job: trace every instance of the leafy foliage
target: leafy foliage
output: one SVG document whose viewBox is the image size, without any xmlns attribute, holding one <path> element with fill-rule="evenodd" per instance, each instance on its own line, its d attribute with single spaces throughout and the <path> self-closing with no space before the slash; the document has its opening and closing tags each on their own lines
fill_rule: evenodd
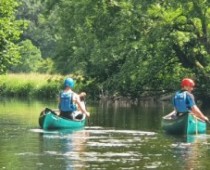
<svg viewBox="0 0 210 170">
<path fill-rule="evenodd" d="M 25 40 L 27 41 L 23 41 L 19 44 L 20 48 L 19 50 L 21 55 L 21 58 L 18 64 L 11 69 L 14 72 L 22 72 L 27 73 L 34 72 L 38 72 L 38 67 L 39 63 L 41 63 L 43 59 L 42 59 L 40 50 L 35 46 L 34 46 L 30 40 Z"/>
<path fill-rule="evenodd" d="M 184 77 L 190 77 L 196 80 L 197 85 L 203 91 L 197 93 L 203 94 L 204 97 L 208 98 L 209 94 L 210 49 L 209 33 L 210 31 L 210 2 L 203 0 L 182 1 L 180 0 L 168 0 L 162 1 L 152 0 L 103 0 L 99 1 L 85 0 L 76 1 L 72 0 L 47 0 L 43 1 L 39 0 L 21 0 L 21 4 L 17 17 L 26 19 L 29 26 L 22 38 L 24 44 L 28 38 L 37 48 L 32 49 L 28 42 L 28 51 L 35 52 L 29 60 L 33 62 L 35 56 L 38 62 L 28 70 L 34 71 L 49 72 L 78 75 L 84 77 L 87 89 L 94 93 L 113 94 L 118 95 L 137 97 L 141 95 L 154 94 L 158 94 L 165 90 L 171 91 L 179 88 L 180 80 Z M 27 57 L 22 54 L 22 59 Z"/>
<path fill-rule="evenodd" d="M 17 62 L 19 58 L 19 54 L 18 47 L 17 43 L 16 43 L 20 36 L 22 32 L 21 29 L 24 25 L 22 21 L 20 20 L 16 20 L 15 17 L 16 7 L 17 9 L 18 4 L 16 0 L 1 0 L 0 7 L 0 74 L 6 72 L 9 67 L 13 64 Z"/>
</svg>

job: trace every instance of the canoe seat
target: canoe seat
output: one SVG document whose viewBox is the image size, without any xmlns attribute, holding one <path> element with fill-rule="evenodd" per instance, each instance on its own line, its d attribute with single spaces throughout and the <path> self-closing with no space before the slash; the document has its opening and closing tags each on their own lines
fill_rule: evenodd
<svg viewBox="0 0 210 170">
<path fill-rule="evenodd" d="M 83 112 L 78 111 L 74 111 L 72 114 L 73 120 L 78 121 L 84 120 L 85 118 L 85 114 L 81 113 Z"/>
<path fill-rule="evenodd" d="M 177 119 L 177 118 L 181 117 L 186 113 L 179 113 L 179 114 L 178 116 L 176 112 L 172 112 L 172 113 L 165 116 L 164 119 L 173 120 Z"/>
</svg>

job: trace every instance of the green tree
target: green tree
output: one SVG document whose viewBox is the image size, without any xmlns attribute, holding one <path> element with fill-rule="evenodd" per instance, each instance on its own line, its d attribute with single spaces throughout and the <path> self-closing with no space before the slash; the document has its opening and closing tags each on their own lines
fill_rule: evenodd
<svg viewBox="0 0 210 170">
<path fill-rule="evenodd" d="M 45 1 L 41 0 L 20 0 L 20 4 L 21 4 L 18 9 L 17 17 L 21 19 L 25 19 L 23 20 L 28 23 L 28 27 L 27 28 L 24 32 L 21 38 L 22 40 L 26 40 L 27 39 L 31 40 L 34 45 L 41 50 L 42 54 L 42 58 L 46 58 L 54 56 L 54 51 L 56 39 L 56 33 L 53 28 L 56 30 L 56 22 L 57 18 L 54 18 L 53 12 L 48 15 L 45 14 L 48 14 Z"/>
<path fill-rule="evenodd" d="M 42 63 L 44 59 L 42 59 L 41 55 L 41 51 L 35 46 L 34 46 L 30 40 L 26 40 L 19 43 L 20 49 L 19 49 L 21 57 L 19 62 L 13 67 L 11 69 L 12 72 L 18 72 L 18 73 L 22 72 L 24 73 L 37 72 L 39 71 L 39 67 L 40 63 Z"/>
<path fill-rule="evenodd" d="M 0 5 L 0 73 L 2 73 L 6 72 L 9 67 L 18 61 L 19 57 L 19 51 L 18 47 L 17 42 L 19 39 L 23 29 L 23 22 L 20 20 L 16 20 L 15 15 L 16 9 L 18 5 L 17 1 L 15 0 L 1 0 Z"/>
<path fill-rule="evenodd" d="M 156 56 L 160 56 L 159 58 L 166 61 L 167 59 L 173 61 L 169 66 L 176 71 L 178 66 L 180 71 L 182 71 L 184 67 L 185 72 L 176 77 L 180 79 L 184 76 L 188 76 L 192 77 L 196 79 L 197 86 L 201 89 L 203 98 L 210 96 L 209 90 L 209 69 L 210 65 L 209 36 L 209 27 L 210 23 L 209 16 L 210 18 L 209 12 L 210 10 L 208 1 L 201 0 L 197 1 L 194 0 L 190 2 L 176 1 L 165 1 L 161 3 L 155 3 L 151 5 L 148 9 L 148 16 L 152 23 L 149 30 L 150 35 L 149 39 L 152 39 L 154 46 L 153 50 L 158 49 Z M 173 75 L 178 75 L 174 73 Z"/>
<path fill-rule="evenodd" d="M 55 62 L 57 70 L 64 74 L 77 72 L 91 79 L 91 82 L 103 91 L 109 91 L 123 95 L 140 96 L 145 90 L 158 89 L 156 90 L 170 89 L 174 90 L 179 87 L 180 81 L 185 76 L 196 78 L 198 86 L 210 96 L 208 92 L 209 77 L 210 63 L 209 48 L 209 17 L 210 5 L 208 1 L 202 0 L 183 1 L 167 0 L 166 1 L 134 0 L 129 1 L 125 0 L 111 0 L 96 1 L 86 0 L 78 1 L 69 0 L 57 1 L 48 1 L 49 12 L 48 15 L 53 24 L 51 33 L 56 34 L 53 59 Z"/>
</svg>

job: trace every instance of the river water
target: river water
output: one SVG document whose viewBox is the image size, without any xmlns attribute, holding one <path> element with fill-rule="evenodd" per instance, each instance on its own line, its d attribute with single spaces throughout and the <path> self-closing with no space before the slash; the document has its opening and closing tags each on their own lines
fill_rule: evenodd
<svg viewBox="0 0 210 170">
<path fill-rule="evenodd" d="M 210 165 L 210 132 L 208 127 L 207 133 L 203 135 L 179 136 L 170 136 L 165 134 L 161 129 L 161 117 L 171 111 L 172 107 L 170 103 L 164 102 L 155 103 L 153 102 L 144 102 L 137 104 L 129 104 L 125 102 L 102 102 L 88 103 L 87 108 L 91 112 L 91 116 L 88 120 L 84 129 L 76 131 L 65 130 L 59 131 L 44 131 L 38 127 L 38 118 L 41 110 L 46 107 L 56 108 L 57 104 L 56 101 L 41 101 L 29 99 L 1 99 L 0 104 L 0 169 L 5 170 L 139 170 L 143 169 L 178 170 L 200 170 L 209 169 Z M 204 113 L 208 113 L 210 109 L 206 109 Z"/>
</svg>

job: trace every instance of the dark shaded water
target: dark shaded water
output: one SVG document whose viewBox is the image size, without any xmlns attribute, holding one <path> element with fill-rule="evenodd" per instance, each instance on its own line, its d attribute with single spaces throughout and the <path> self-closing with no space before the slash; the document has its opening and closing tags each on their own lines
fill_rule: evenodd
<svg viewBox="0 0 210 170">
<path fill-rule="evenodd" d="M 208 169 L 210 166 L 210 140 L 209 129 L 207 134 L 202 135 L 182 136 L 178 137 L 165 135 L 161 128 L 161 117 L 166 114 L 172 109 L 170 103 L 158 103 L 144 102 L 137 105 L 132 105 L 125 103 L 102 102 L 88 105 L 88 109 L 91 113 L 91 118 L 87 121 L 87 125 L 83 130 L 75 131 L 64 130 L 60 131 L 44 131 L 39 128 L 38 123 L 38 117 L 41 110 L 45 107 L 55 108 L 57 103 L 53 101 L 49 102 L 44 101 L 28 100 L 7 99 L 0 102 L 0 136 L 0 169 L 15 170 L 72 170 L 111 170 L 124 169 L 128 170 L 145 169 L 190 169 Z"/>
</svg>

